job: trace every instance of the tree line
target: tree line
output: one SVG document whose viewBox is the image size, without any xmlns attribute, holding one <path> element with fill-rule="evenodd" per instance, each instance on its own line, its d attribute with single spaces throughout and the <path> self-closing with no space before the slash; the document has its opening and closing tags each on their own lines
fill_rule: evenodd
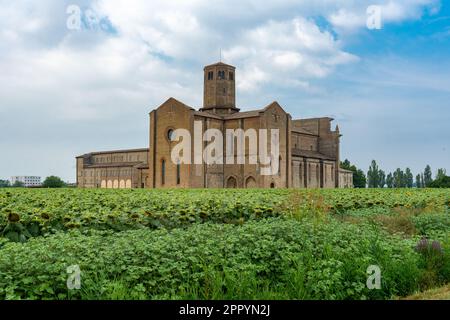
<svg viewBox="0 0 450 320">
<path fill-rule="evenodd" d="M 398 168 L 393 172 L 387 173 L 380 168 L 375 160 L 373 160 L 366 175 L 362 170 L 351 164 L 349 160 L 345 160 L 344 162 L 341 162 L 341 167 L 353 172 L 354 187 L 357 188 L 409 188 L 450 188 L 450 178 L 447 174 L 445 169 L 442 168 L 438 169 L 434 180 L 430 165 L 427 165 L 423 171 L 414 176 L 410 168 L 406 168 L 405 170 Z"/>
<path fill-rule="evenodd" d="M 406 168 L 403 172 L 402 168 L 397 168 L 394 172 L 386 174 L 385 171 L 381 170 L 375 160 L 373 160 L 366 175 L 364 171 L 351 164 L 348 159 L 340 163 L 342 168 L 353 172 L 353 182 L 355 188 L 413 188 L 450 188 L 450 177 L 446 175 L 446 170 L 442 168 L 438 169 L 435 179 L 433 179 L 432 170 L 428 164 L 422 172 L 418 173 L 415 178 L 410 168 Z M 61 188 L 68 186 L 61 178 L 54 176 L 50 176 L 45 179 L 41 187 L 44 188 Z M 24 187 L 23 183 L 16 181 L 12 186 L 8 180 L 0 180 L 0 188 L 4 188 L 13 187 L 17 188 Z"/>
</svg>

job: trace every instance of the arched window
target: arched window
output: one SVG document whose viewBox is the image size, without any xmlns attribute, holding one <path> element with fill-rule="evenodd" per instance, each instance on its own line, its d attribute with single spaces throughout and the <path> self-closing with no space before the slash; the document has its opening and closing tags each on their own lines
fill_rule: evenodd
<svg viewBox="0 0 450 320">
<path fill-rule="evenodd" d="M 279 156 L 278 171 L 278 175 L 281 176 L 281 168 L 282 158 L 283 157 Z"/>
<path fill-rule="evenodd" d="M 167 137 L 170 142 L 174 141 L 175 135 L 175 131 L 173 129 L 169 129 L 167 133 Z"/>
<path fill-rule="evenodd" d="M 303 181 L 303 166 L 301 162 L 299 165 L 299 176 L 300 182 L 302 185 Z"/>
<path fill-rule="evenodd" d="M 237 182 L 235 178 L 233 177 L 229 177 L 227 181 L 227 188 L 236 188 L 237 186 Z"/>
<path fill-rule="evenodd" d="M 161 173 L 161 184 L 163 185 L 165 184 L 166 162 L 165 160 L 162 160 Z"/>
<path fill-rule="evenodd" d="M 218 79 L 220 80 L 224 80 L 225 78 L 225 71 L 219 71 L 218 74 Z"/>
<path fill-rule="evenodd" d="M 253 177 L 249 177 L 248 179 L 247 177 L 246 184 L 246 188 L 256 188 L 257 184 L 256 186 L 256 181 Z"/>
<path fill-rule="evenodd" d="M 180 163 L 177 163 L 177 182 L 176 180 L 177 185 L 180 185 L 181 183 L 181 167 Z"/>
</svg>

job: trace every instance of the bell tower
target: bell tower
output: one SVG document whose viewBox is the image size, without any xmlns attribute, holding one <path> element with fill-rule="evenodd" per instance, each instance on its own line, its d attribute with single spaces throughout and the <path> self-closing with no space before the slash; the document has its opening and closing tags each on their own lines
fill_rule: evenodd
<svg viewBox="0 0 450 320">
<path fill-rule="evenodd" d="M 230 114 L 240 112 L 236 105 L 235 67 L 221 62 L 204 67 L 204 95 L 203 108 L 199 110 L 202 111 L 211 112 L 220 115 Z"/>
</svg>

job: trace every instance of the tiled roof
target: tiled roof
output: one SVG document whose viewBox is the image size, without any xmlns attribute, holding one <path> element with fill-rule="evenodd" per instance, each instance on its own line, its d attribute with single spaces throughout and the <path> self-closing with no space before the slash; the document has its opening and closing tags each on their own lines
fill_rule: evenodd
<svg viewBox="0 0 450 320">
<path fill-rule="evenodd" d="M 85 164 L 84 167 L 87 168 L 101 168 L 120 167 L 136 167 L 144 164 L 145 163 L 139 162 L 119 162 L 115 163 L 107 163 L 89 164 Z M 145 164 L 147 166 L 149 165 L 147 165 Z"/>
<path fill-rule="evenodd" d="M 195 110 L 194 115 L 206 117 L 211 118 L 217 119 L 219 120 L 223 120 L 223 117 L 222 117 L 218 115 L 207 112 L 200 111 L 196 111 Z"/>
<path fill-rule="evenodd" d="M 143 148 L 139 149 L 133 149 L 119 150 L 107 151 L 93 152 L 78 156 L 77 158 L 80 158 L 88 156 L 106 154 L 118 153 L 122 153 L 141 152 L 147 152 L 150 150 L 147 148 Z"/>
<path fill-rule="evenodd" d="M 317 135 L 305 129 L 299 127 L 293 126 L 291 130 L 291 131 L 303 134 L 312 135 L 317 136 Z"/>
<path fill-rule="evenodd" d="M 330 160 L 335 161 L 336 159 L 332 157 L 328 156 L 316 151 L 304 150 L 296 149 L 292 149 L 292 154 L 295 156 L 310 158 L 312 158 L 324 160 Z"/>
<path fill-rule="evenodd" d="M 228 115 L 225 115 L 224 118 L 225 120 L 238 119 L 252 117 L 258 117 L 259 115 L 263 110 L 251 110 L 253 111 L 240 112 Z"/>
</svg>

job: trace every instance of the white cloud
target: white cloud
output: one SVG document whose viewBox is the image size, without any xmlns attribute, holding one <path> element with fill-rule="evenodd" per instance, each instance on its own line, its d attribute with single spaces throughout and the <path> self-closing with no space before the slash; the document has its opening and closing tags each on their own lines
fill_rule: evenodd
<svg viewBox="0 0 450 320">
<path fill-rule="evenodd" d="M 243 79 L 239 84 L 239 88 L 243 90 L 256 90 L 260 83 L 271 82 L 281 86 L 285 84 L 291 87 L 293 83 L 300 84 L 299 89 L 309 89 L 308 79 L 323 78 L 330 74 L 336 66 L 356 61 L 357 57 L 343 51 L 339 42 L 328 31 L 321 31 L 315 23 L 304 18 L 298 17 L 289 21 L 272 21 L 245 32 L 236 40 L 236 45 L 225 51 L 224 55 L 226 59 L 242 66 L 240 73 L 244 75 Z M 247 75 L 257 72 L 255 76 Z M 263 78 L 268 74 L 271 78 Z"/>
<path fill-rule="evenodd" d="M 341 9 L 333 13 L 329 16 L 329 20 L 332 25 L 336 27 L 341 28 L 345 30 L 352 30 L 359 29 L 364 26 L 366 22 L 367 16 L 362 14 L 361 12 L 356 13 L 345 9 Z"/>
</svg>

